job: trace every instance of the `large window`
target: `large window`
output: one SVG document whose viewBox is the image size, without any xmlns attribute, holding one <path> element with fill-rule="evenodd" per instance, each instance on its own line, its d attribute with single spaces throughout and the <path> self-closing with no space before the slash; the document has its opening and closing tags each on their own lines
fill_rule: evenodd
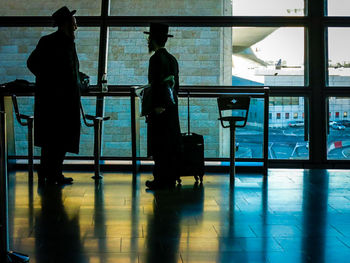
<svg viewBox="0 0 350 263">
<path fill-rule="evenodd" d="M 346 149 L 339 150 L 339 145 L 346 145 L 347 128 L 346 123 L 349 112 L 347 90 L 350 86 L 350 59 L 348 50 L 350 45 L 350 2 L 343 0 L 322 0 L 318 1 L 292 0 L 215 0 L 197 1 L 193 0 L 161 1 L 154 0 L 66 1 L 47 2 L 41 0 L 25 1 L 13 0 L 2 3 L 0 15 L 13 17 L 1 19 L 6 25 L 0 24 L 0 83 L 22 78 L 34 82 L 34 77 L 26 67 L 26 60 L 42 36 L 55 31 L 49 18 L 55 10 L 64 5 L 77 10 L 78 30 L 76 34 L 76 45 L 80 63 L 80 70 L 89 75 L 91 85 L 99 84 L 98 77 L 107 68 L 108 85 L 119 86 L 143 85 L 148 82 L 148 62 L 151 55 L 147 49 L 146 31 L 150 21 L 163 21 L 170 24 L 170 32 L 175 38 L 169 38 L 166 47 L 178 60 L 180 72 L 180 85 L 198 89 L 225 87 L 246 87 L 269 86 L 271 91 L 268 116 L 269 122 L 269 160 L 299 160 L 320 163 L 327 157 L 331 160 L 348 159 Z M 130 97 L 110 95 L 98 102 L 95 97 L 83 97 L 83 104 L 87 113 L 103 112 L 112 119 L 104 123 L 102 153 L 104 157 L 131 157 L 131 128 Z M 228 131 L 222 129 L 217 119 L 218 115 L 215 97 L 193 95 L 190 100 L 191 120 L 191 131 L 203 134 L 205 142 L 205 157 L 210 158 L 228 157 Z M 253 98 L 246 129 L 237 129 L 237 141 L 239 145 L 237 157 L 250 159 L 263 157 L 263 125 L 262 99 Z M 92 156 L 93 130 L 83 126 L 81 155 Z M 25 129 L 16 125 L 17 154 L 26 155 Z M 181 97 L 179 107 L 182 132 L 187 131 L 187 100 Z M 147 134 L 145 121 L 141 118 L 139 125 L 141 140 L 141 156 L 146 157 L 146 138 Z M 26 113 L 32 113 L 33 97 L 18 98 L 21 109 Z M 315 17 L 319 19 L 320 23 L 312 23 Z"/>
</svg>

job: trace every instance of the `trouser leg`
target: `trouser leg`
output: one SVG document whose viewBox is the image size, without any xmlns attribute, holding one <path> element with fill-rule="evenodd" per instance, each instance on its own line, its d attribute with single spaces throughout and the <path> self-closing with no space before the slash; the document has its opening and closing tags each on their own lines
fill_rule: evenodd
<svg viewBox="0 0 350 263">
<path fill-rule="evenodd" d="M 62 176 L 63 164 L 66 153 L 67 152 L 61 149 L 57 149 L 56 154 L 56 161 L 55 166 L 56 174 L 58 177 Z"/>
<path fill-rule="evenodd" d="M 153 174 L 155 180 L 164 183 L 175 183 L 176 177 L 175 179 L 176 171 L 176 156 L 174 153 L 167 151 L 162 151 L 158 152 L 155 152 L 153 158 L 154 156 L 154 162 L 155 162 Z"/>
<path fill-rule="evenodd" d="M 48 148 L 47 146 L 43 146 L 42 148 L 41 146 L 40 166 L 39 164 L 38 175 L 39 181 L 43 181 L 44 179 L 48 177 L 49 169 L 49 153 Z"/>
<path fill-rule="evenodd" d="M 54 179 L 62 175 L 62 171 L 63 163 L 66 153 L 64 150 L 57 147 L 52 146 L 48 145 L 46 145 L 42 147 L 41 152 L 41 158 L 39 171 L 39 175 L 41 178 L 42 174 L 45 178 Z"/>
</svg>

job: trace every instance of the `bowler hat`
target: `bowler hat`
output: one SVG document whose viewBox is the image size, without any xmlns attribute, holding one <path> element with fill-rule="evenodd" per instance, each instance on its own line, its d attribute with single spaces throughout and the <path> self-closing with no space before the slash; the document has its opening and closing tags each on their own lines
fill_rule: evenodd
<svg viewBox="0 0 350 263">
<path fill-rule="evenodd" d="M 165 24 L 157 23 L 151 23 L 150 26 L 150 32 L 145 32 L 143 33 L 148 34 L 152 37 L 159 37 L 163 36 L 172 37 L 174 36 L 169 34 L 168 33 L 169 26 Z"/>
<path fill-rule="evenodd" d="M 62 7 L 52 14 L 52 16 L 54 20 L 54 26 L 57 26 L 61 24 L 67 20 L 68 19 L 72 17 L 76 12 L 76 10 L 71 11 L 65 6 Z"/>
</svg>

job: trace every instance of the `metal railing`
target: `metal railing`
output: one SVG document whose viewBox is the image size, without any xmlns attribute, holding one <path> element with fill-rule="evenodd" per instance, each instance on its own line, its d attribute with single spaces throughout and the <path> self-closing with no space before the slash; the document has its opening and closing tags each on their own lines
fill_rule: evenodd
<svg viewBox="0 0 350 263">
<path fill-rule="evenodd" d="M 245 161 L 262 162 L 264 174 L 266 174 L 268 165 L 268 118 L 269 96 L 269 88 L 265 87 L 243 87 L 221 86 L 181 86 L 178 96 L 180 97 L 187 97 L 189 93 L 191 98 L 216 98 L 221 95 L 226 94 L 233 94 L 248 95 L 253 98 L 260 98 L 264 99 L 264 112 L 263 145 L 263 157 L 261 158 L 237 159 L 237 161 Z M 130 97 L 131 127 L 131 147 L 132 157 L 110 157 L 102 156 L 100 160 L 124 160 L 126 159 L 131 160 L 132 166 L 132 171 L 136 174 L 141 164 L 141 160 L 148 159 L 140 156 L 140 142 L 139 119 L 139 99 L 136 95 L 133 86 L 126 86 L 108 85 L 108 92 L 101 93 L 97 86 L 91 86 L 89 91 L 81 93 L 83 97 L 96 97 L 98 101 L 106 97 Z M 27 88 L 15 88 L 7 89 L 3 87 L 0 90 L 0 103 L 4 109 L 4 96 L 11 96 L 14 94 L 19 97 L 22 96 L 34 96 L 35 88 L 32 86 Z M 229 158 L 206 158 L 207 161 L 229 161 Z M 70 157 L 74 159 L 93 159 L 89 157 Z M 103 114 L 103 111 L 95 109 L 97 114 L 99 112 Z"/>
</svg>

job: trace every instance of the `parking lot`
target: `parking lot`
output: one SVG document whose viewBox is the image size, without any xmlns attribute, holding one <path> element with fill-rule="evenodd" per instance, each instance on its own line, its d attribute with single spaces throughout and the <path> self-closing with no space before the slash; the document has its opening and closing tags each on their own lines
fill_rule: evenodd
<svg viewBox="0 0 350 263">
<path fill-rule="evenodd" d="M 304 127 L 288 127 L 284 128 L 269 128 L 269 143 L 268 147 L 269 155 L 269 159 L 309 159 L 309 142 L 304 140 Z M 238 131 L 236 135 L 237 141 L 239 144 L 239 150 L 237 153 L 237 157 L 246 158 L 262 158 L 263 132 L 260 130 L 251 131 L 247 130 Z M 328 157 L 330 159 L 350 159 L 350 127 L 346 127 L 337 129 L 330 126 L 328 138 L 328 150 L 329 148 Z"/>
</svg>

